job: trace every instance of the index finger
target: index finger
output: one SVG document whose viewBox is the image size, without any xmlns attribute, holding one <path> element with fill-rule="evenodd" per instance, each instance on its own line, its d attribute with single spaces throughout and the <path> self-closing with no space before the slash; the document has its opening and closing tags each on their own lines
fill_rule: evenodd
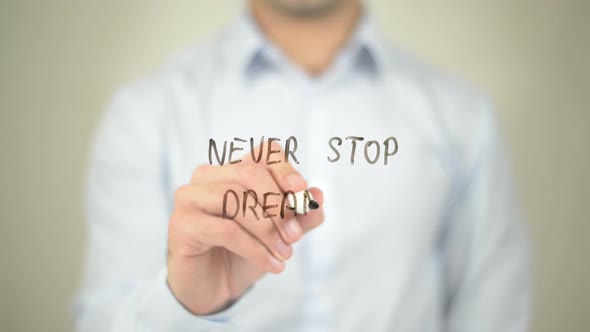
<svg viewBox="0 0 590 332">
<path fill-rule="evenodd" d="M 288 160 L 289 156 L 295 160 L 294 154 L 297 148 L 296 140 L 287 139 L 287 149 L 283 150 L 280 144 L 275 140 L 270 138 L 265 142 L 263 142 L 251 151 L 252 152 L 244 157 L 244 162 L 257 163 L 264 165 L 271 174 L 275 181 L 283 192 L 290 191 L 297 192 L 306 189 L 308 185 L 306 181 Z"/>
</svg>

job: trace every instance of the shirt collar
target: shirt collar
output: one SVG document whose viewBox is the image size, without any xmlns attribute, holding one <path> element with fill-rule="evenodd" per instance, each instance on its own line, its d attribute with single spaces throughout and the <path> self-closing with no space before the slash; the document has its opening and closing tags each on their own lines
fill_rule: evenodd
<svg viewBox="0 0 590 332">
<path fill-rule="evenodd" d="M 271 69 L 276 66 L 280 66 L 284 60 L 280 51 L 261 32 L 249 10 L 245 10 L 239 17 L 236 23 L 230 27 L 229 33 L 224 46 L 224 55 L 227 60 L 227 64 L 237 73 L 247 78 Z M 341 55 L 345 54 L 350 57 L 348 64 L 355 70 L 363 71 L 374 76 L 378 75 L 382 68 L 383 63 L 382 48 L 383 43 L 372 21 L 365 11 L 360 19 L 354 32 L 347 44 L 341 51 Z"/>
</svg>

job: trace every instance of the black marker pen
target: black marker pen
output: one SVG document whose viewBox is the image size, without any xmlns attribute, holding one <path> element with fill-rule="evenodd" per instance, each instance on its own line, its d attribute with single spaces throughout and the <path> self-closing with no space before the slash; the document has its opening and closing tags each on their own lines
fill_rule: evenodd
<svg viewBox="0 0 590 332">
<path fill-rule="evenodd" d="M 287 198 L 289 205 L 289 209 L 293 210 L 298 214 L 307 214 L 310 210 L 314 210 L 319 208 L 319 203 L 313 199 L 313 197 L 310 192 L 306 189 L 293 194 L 289 194 Z"/>
</svg>

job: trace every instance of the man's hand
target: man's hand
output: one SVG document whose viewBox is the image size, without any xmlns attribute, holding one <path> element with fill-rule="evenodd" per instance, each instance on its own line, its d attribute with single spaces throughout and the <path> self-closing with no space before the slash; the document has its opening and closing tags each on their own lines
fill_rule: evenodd
<svg viewBox="0 0 590 332">
<path fill-rule="evenodd" d="M 278 274 L 284 270 L 286 261 L 292 256 L 292 244 L 297 241 L 307 232 L 321 224 L 324 218 L 322 208 L 296 217 L 286 208 L 284 217 L 263 218 L 260 198 L 256 210 L 260 220 L 250 211 L 245 214 L 239 213 L 235 220 L 222 219 L 223 195 L 230 188 L 240 195 L 247 189 L 254 190 L 260 197 L 267 192 L 281 193 L 289 190 L 296 192 L 307 188 L 307 183 L 289 163 L 283 161 L 274 165 L 257 164 L 246 158 L 240 164 L 221 166 L 200 166 L 194 172 L 191 183 L 176 190 L 174 210 L 169 221 L 168 255 L 168 283 L 176 298 L 193 314 L 206 315 L 219 311 L 242 295 L 251 285 L 268 272 Z M 314 198 L 322 207 L 323 197 L 320 189 L 312 188 L 311 192 Z M 272 150 L 278 150 L 281 146 L 275 145 Z M 227 208 L 234 211 L 235 206 Z"/>
</svg>

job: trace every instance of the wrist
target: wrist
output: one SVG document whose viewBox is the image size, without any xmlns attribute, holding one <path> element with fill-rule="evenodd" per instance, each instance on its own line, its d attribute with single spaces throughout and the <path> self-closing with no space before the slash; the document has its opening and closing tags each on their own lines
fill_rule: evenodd
<svg viewBox="0 0 590 332">
<path fill-rule="evenodd" d="M 196 316 L 205 316 L 219 313 L 231 305 L 234 301 L 221 301 L 213 299 L 208 299 L 191 292 L 183 291 L 173 286 L 170 281 L 170 277 L 168 277 L 166 281 L 167 286 L 170 292 L 177 302 L 187 311 Z"/>
</svg>

